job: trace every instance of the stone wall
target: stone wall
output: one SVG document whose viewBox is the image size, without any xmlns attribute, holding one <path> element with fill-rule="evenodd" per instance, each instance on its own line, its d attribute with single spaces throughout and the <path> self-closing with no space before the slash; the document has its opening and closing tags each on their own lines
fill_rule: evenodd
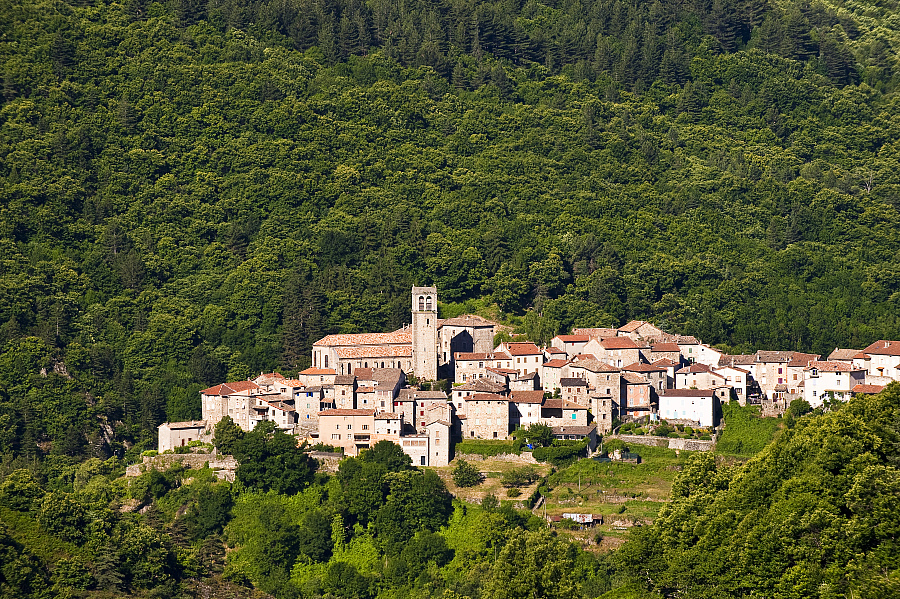
<svg viewBox="0 0 900 599">
<path fill-rule="evenodd" d="M 152 469 L 161 470 L 166 470 L 178 461 L 186 468 L 200 469 L 207 465 L 213 470 L 216 477 L 221 480 L 234 481 L 234 474 L 238 464 L 233 456 L 202 453 L 189 453 L 187 454 L 162 454 L 154 456 L 144 456 L 141 463 L 131 465 L 126 468 L 126 477 L 136 477 Z"/>
<path fill-rule="evenodd" d="M 482 462 L 488 460 L 504 461 L 514 463 L 538 464 L 530 452 L 523 451 L 521 455 L 511 454 L 501 454 L 494 456 L 485 457 L 479 454 L 474 454 L 456 453 L 454 459 L 463 459 L 469 462 Z"/>
<path fill-rule="evenodd" d="M 678 450 L 699 451 L 712 451 L 716 445 L 714 440 L 707 441 L 703 440 L 635 435 L 615 435 L 613 436 L 605 437 L 604 441 L 611 439 L 619 439 L 628 444 L 649 446 L 654 447 L 660 447 Z"/>
</svg>

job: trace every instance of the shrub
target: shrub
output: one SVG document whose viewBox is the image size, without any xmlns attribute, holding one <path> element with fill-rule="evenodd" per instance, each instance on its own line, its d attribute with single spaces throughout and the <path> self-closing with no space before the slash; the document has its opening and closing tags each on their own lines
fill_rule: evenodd
<svg viewBox="0 0 900 599">
<path fill-rule="evenodd" d="M 501 481 L 501 485 L 508 487 L 518 487 L 530 484 L 539 478 L 537 471 L 531 466 L 523 466 L 525 467 L 512 469 L 503 474 Z"/>
<path fill-rule="evenodd" d="M 156 450 L 147 450 L 142 452 L 141 456 L 152 457 L 158 455 L 158 451 Z"/>
<path fill-rule="evenodd" d="M 506 495 L 511 498 L 514 498 L 519 496 L 523 493 L 522 492 L 521 490 L 515 487 L 514 487 L 507 489 Z"/>
<path fill-rule="evenodd" d="M 673 431 L 671 432 L 669 432 L 666 436 L 669 438 L 679 438 L 681 437 L 677 432 Z"/>
<path fill-rule="evenodd" d="M 685 426 L 682 431 L 689 436 L 691 436 L 695 433 L 693 428 L 689 426 Z"/>
<path fill-rule="evenodd" d="M 609 452 L 612 452 L 616 450 L 624 451 L 628 451 L 628 447 L 626 443 L 619 439 L 612 439 L 604 444 L 604 449 Z"/>
<path fill-rule="evenodd" d="M 490 440 L 467 440 L 461 442 L 456 445 L 455 450 L 456 454 L 465 454 L 480 455 L 484 457 L 489 457 L 504 454 L 521 454 L 522 440 L 509 441 L 503 440 L 494 441 Z"/>
<path fill-rule="evenodd" d="M 451 474 L 455 484 L 460 487 L 470 487 L 479 484 L 482 480 L 482 476 L 478 468 L 462 459 L 459 459 Z"/>
<path fill-rule="evenodd" d="M 533 455 L 537 461 L 548 462 L 558 467 L 567 465 L 582 457 L 585 457 L 587 445 L 586 442 L 582 442 L 577 445 L 571 446 L 540 448 L 534 450 Z"/>
</svg>

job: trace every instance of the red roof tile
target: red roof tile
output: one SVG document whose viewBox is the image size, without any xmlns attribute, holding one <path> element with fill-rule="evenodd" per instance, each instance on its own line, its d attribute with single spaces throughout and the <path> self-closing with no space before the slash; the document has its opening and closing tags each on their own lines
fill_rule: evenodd
<svg viewBox="0 0 900 599">
<path fill-rule="evenodd" d="M 388 333 L 339 334 L 326 336 L 312 344 L 315 346 L 342 346 L 365 345 L 387 345 L 412 344 L 412 334 L 411 329 L 407 328 Z"/>
<path fill-rule="evenodd" d="M 680 352 L 680 347 L 675 343 L 658 343 L 651 346 L 651 351 L 656 352 Z"/>
<path fill-rule="evenodd" d="M 575 343 L 588 342 L 591 338 L 587 335 L 578 335 L 575 334 L 571 335 L 558 335 L 554 338 L 560 340 L 565 343 Z"/>
<path fill-rule="evenodd" d="M 614 337 L 616 338 L 611 338 L 601 341 L 601 346 L 608 350 L 611 349 L 639 349 L 639 347 L 630 337 Z"/>
<path fill-rule="evenodd" d="M 543 399 L 544 395 L 543 391 L 537 390 L 535 391 L 513 391 L 511 394 L 510 401 L 514 403 L 526 403 L 539 404 L 543 403 Z"/>
<path fill-rule="evenodd" d="M 553 359 L 543 364 L 543 368 L 560 368 L 564 366 L 570 362 L 568 360 L 560 359 Z"/>
<path fill-rule="evenodd" d="M 252 381 L 237 381 L 233 382 L 220 384 L 201 391 L 199 393 L 206 395 L 226 395 L 260 389 L 258 385 Z"/>
<path fill-rule="evenodd" d="M 333 416 L 370 416 L 376 413 L 375 409 L 331 409 L 318 412 L 319 417 L 326 416 L 324 417 Z"/>
<path fill-rule="evenodd" d="M 512 356 L 533 355 L 541 354 L 541 352 L 537 346 L 533 343 L 527 342 L 529 343 L 509 343 L 508 346 L 509 352 Z"/>
<path fill-rule="evenodd" d="M 862 352 L 871 355 L 879 355 L 900 356 L 900 341 L 879 340 L 863 349 Z"/>
<path fill-rule="evenodd" d="M 343 359 L 362 358 L 402 357 L 412 357 L 412 349 L 411 345 L 392 345 L 382 346 L 376 345 L 374 346 L 361 346 L 337 347 L 335 351 L 339 358 Z"/>
<path fill-rule="evenodd" d="M 852 393 L 863 394 L 876 394 L 881 392 L 885 387 L 880 385 L 864 384 L 856 384 L 851 390 Z"/>
</svg>

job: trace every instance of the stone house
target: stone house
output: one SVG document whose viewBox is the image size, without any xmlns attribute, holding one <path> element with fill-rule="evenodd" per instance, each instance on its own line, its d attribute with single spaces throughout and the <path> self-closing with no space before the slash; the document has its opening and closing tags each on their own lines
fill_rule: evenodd
<svg viewBox="0 0 900 599">
<path fill-rule="evenodd" d="M 548 361 L 559 360 L 566 361 L 568 360 L 568 356 L 566 352 L 560 348 L 552 346 L 548 348 L 544 348 L 545 362 L 545 366 Z"/>
<path fill-rule="evenodd" d="M 681 350 L 677 343 L 670 342 L 664 343 L 656 343 L 650 346 L 649 354 L 646 357 L 651 363 L 656 362 L 662 359 L 666 359 L 678 364 L 680 363 L 682 359 Z"/>
<path fill-rule="evenodd" d="M 434 404 L 445 405 L 449 402 L 446 393 L 442 391 L 422 391 L 415 388 L 405 388 L 400 391 L 393 402 L 393 412 L 398 413 L 406 422 L 417 430 L 424 425 L 425 411 Z"/>
<path fill-rule="evenodd" d="M 403 419 L 399 414 L 391 412 L 377 412 L 374 417 L 374 430 L 376 435 L 380 437 L 388 437 L 392 436 L 399 437 L 403 432 L 404 424 Z"/>
<path fill-rule="evenodd" d="M 504 385 L 499 384 L 485 379 L 479 379 L 475 381 L 453 387 L 451 394 L 451 401 L 454 405 L 457 413 L 465 413 L 464 403 L 467 398 L 479 393 L 488 393 L 504 395 L 508 394 L 508 388 Z"/>
<path fill-rule="evenodd" d="M 665 338 L 669 335 L 650 323 L 645 321 L 641 321 L 633 320 L 617 329 L 617 336 L 630 338 L 633 340 L 642 340 L 657 341 Z"/>
<path fill-rule="evenodd" d="M 508 343 L 503 343 L 495 349 L 495 352 L 504 352 L 511 356 L 511 369 L 516 370 L 519 375 L 527 374 L 531 372 L 536 372 L 540 378 L 542 374 L 542 367 L 544 359 L 544 354 L 534 343 L 526 342 L 510 342 Z"/>
<path fill-rule="evenodd" d="M 468 438 L 495 439 L 504 439 L 508 436 L 510 429 L 510 412 L 509 397 L 492 393 L 476 393 L 464 399 L 464 411 L 466 418 L 464 424 L 463 435 Z"/>
<path fill-rule="evenodd" d="M 565 358 L 570 359 L 583 352 L 585 346 L 590 340 L 589 335 L 558 335 L 551 340 L 551 346 L 563 350 L 566 354 Z"/>
<path fill-rule="evenodd" d="M 372 409 L 335 409 L 319 412 L 319 439 L 322 443 L 343 448 L 346 456 L 358 456 L 361 450 L 370 448 L 373 444 L 373 436 L 375 432 L 375 417 L 376 411 Z"/>
<path fill-rule="evenodd" d="M 340 409 L 357 409 L 356 395 L 357 391 L 357 377 L 354 375 L 338 375 L 334 377 L 333 389 L 335 406 Z"/>
<path fill-rule="evenodd" d="M 569 402 L 584 406 L 589 406 L 589 387 L 588 383 L 585 379 L 578 377 L 565 377 L 560 379 L 560 394 L 562 398 Z"/>
<path fill-rule="evenodd" d="M 590 398 L 591 404 L 591 408 L 598 430 L 602 433 L 606 433 L 611 431 L 613 421 L 619 418 L 619 412 L 618 403 L 612 399 L 611 395 L 593 393 Z"/>
<path fill-rule="evenodd" d="M 676 381 L 675 388 L 680 389 L 687 389 L 691 388 L 700 389 L 709 389 L 720 385 L 724 385 L 726 381 L 725 375 L 714 372 L 713 368 L 703 363 L 693 363 L 682 368 L 676 372 Z"/>
<path fill-rule="evenodd" d="M 621 372 L 630 372 L 643 377 L 650 383 L 652 389 L 657 392 L 661 391 L 667 387 L 668 375 L 668 369 L 661 366 L 637 362 L 624 367 Z"/>
<path fill-rule="evenodd" d="M 595 359 L 586 359 L 571 363 L 563 369 L 563 377 L 575 377 L 582 378 L 587 381 L 589 389 L 594 389 L 597 394 L 608 396 L 619 405 L 621 396 L 621 373 L 620 369 Z"/>
<path fill-rule="evenodd" d="M 331 368 L 316 368 L 310 367 L 300 372 L 297 378 L 302 384 L 305 387 L 316 385 L 333 384 L 337 372 Z"/>
<path fill-rule="evenodd" d="M 655 413 L 653 399 L 655 395 L 648 380 L 637 374 L 624 371 L 621 375 L 622 389 L 619 407 L 622 417 L 636 420 Z"/>
<path fill-rule="evenodd" d="M 212 428 L 225 416 L 230 416 L 239 427 L 246 431 L 252 430 L 250 420 L 250 414 L 256 402 L 256 397 L 262 393 L 262 389 L 253 381 L 236 381 L 228 383 L 223 383 L 200 391 L 201 397 L 201 405 L 203 420 L 209 423 Z"/>
<path fill-rule="evenodd" d="M 158 428 L 158 451 L 161 452 L 169 450 L 174 450 L 175 447 L 183 446 L 187 446 L 194 441 L 211 442 L 213 430 L 207 431 L 207 424 L 205 420 L 198 421 L 172 422 L 168 422 L 161 424 Z"/>
<path fill-rule="evenodd" d="M 541 421 L 551 427 L 558 426 L 587 426 L 588 422 L 588 408 L 559 398 L 560 399 L 545 399 L 541 407 Z"/>
<path fill-rule="evenodd" d="M 560 388 L 560 381 L 564 367 L 569 364 L 568 360 L 560 359 L 553 359 L 543 364 L 543 377 L 541 378 L 542 388 L 545 392 L 553 393 Z"/>
<path fill-rule="evenodd" d="M 541 422 L 541 407 L 544 401 L 544 391 L 512 391 L 510 395 L 510 425 L 512 429 L 527 428 L 533 424 Z"/>
<path fill-rule="evenodd" d="M 747 404 L 748 391 L 752 378 L 749 370 L 737 367 L 729 366 L 721 366 L 714 369 L 715 373 L 724 377 L 724 384 L 732 388 L 739 404 L 743 406 Z"/>
<path fill-rule="evenodd" d="M 616 337 L 598 341 L 593 339 L 585 346 L 585 352 L 594 355 L 598 360 L 619 368 L 629 364 L 643 360 L 643 351 L 649 352 L 649 347 L 639 344 L 629 337 Z"/>
<path fill-rule="evenodd" d="M 758 384 L 763 395 L 769 399 L 775 399 L 776 387 L 782 386 L 776 391 L 780 394 L 790 393 L 790 389 L 794 389 L 796 394 L 800 382 L 804 379 L 799 374 L 809 361 L 818 360 L 818 355 L 787 351 L 769 351 L 759 350 L 756 355 L 754 378 Z M 793 374 L 798 374 L 797 381 L 793 380 Z M 788 364 L 794 364 L 789 372 Z"/>
<path fill-rule="evenodd" d="M 490 353 L 493 347 L 493 339 L 497 323 L 476 315 L 464 315 L 457 317 L 438 320 L 439 359 L 441 364 L 447 364 L 451 367 L 450 377 L 455 366 L 453 362 L 457 353 Z"/>
<path fill-rule="evenodd" d="M 541 388 L 540 378 L 536 372 L 529 372 L 529 373 L 516 376 L 509 379 L 508 385 L 510 390 L 533 391 Z"/>
<path fill-rule="evenodd" d="M 827 358 L 827 361 L 838 361 L 847 363 L 849 365 L 853 365 L 854 357 L 860 353 L 860 350 L 856 349 L 847 349 L 835 348 Z"/>
<path fill-rule="evenodd" d="M 615 328 L 575 328 L 572 332 L 573 335 L 586 335 L 592 339 L 601 340 L 618 336 L 620 332 Z"/>
<path fill-rule="evenodd" d="M 427 463 L 422 465 L 433 467 L 440 467 L 449 465 L 450 460 L 451 440 L 451 434 L 452 426 L 449 420 L 437 419 L 432 419 L 426 425 L 426 434 L 430 441 L 429 446 L 429 451 Z"/>
</svg>

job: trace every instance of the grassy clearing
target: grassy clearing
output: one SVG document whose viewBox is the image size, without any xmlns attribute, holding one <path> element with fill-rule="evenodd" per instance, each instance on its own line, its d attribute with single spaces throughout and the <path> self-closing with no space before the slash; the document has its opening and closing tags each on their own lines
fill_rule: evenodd
<svg viewBox="0 0 900 599">
<path fill-rule="evenodd" d="M 760 416 L 760 409 L 755 406 L 748 406 L 742 407 L 735 403 L 727 403 L 722 406 L 725 425 L 723 432 L 716 445 L 716 453 L 744 457 L 751 457 L 760 451 L 774 439 L 782 427 L 782 420 L 777 418 L 764 418 Z"/>
<path fill-rule="evenodd" d="M 504 454 L 514 454 L 519 455 L 521 452 L 521 442 L 517 441 L 497 440 L 467 440 L 456 444 L 454 451 L 455 455 L 468 454 L 489 457 Z"/>
</svg>

